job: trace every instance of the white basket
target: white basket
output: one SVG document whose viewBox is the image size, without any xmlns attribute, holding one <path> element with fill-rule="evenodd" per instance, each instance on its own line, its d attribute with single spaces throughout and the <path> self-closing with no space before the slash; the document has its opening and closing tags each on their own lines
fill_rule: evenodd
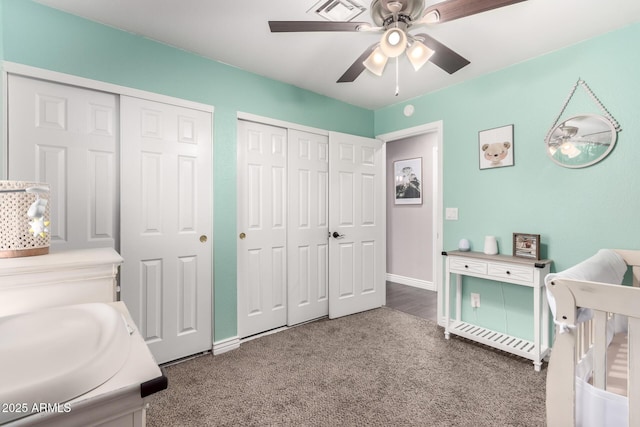
<svg viewBox="0 0 640 427">
<path fill-rule="evenodd" d="M 45 209 L 43 220 L 48 223 L 50 216 L 50 204 L 48 188 L 48 184 L 19 181 L 0 181 L 0 258 L 9 258 L 47 254 L 49 252 L 50 236 L 48 232 L 42 233 L 33 233 L 31 222 L 35 220 L 26 214 L 32 205 L 38 198 L 49 200 Z M 38 193 L 26 192 L 26 188 L 46 188 Z"/>
</svg>

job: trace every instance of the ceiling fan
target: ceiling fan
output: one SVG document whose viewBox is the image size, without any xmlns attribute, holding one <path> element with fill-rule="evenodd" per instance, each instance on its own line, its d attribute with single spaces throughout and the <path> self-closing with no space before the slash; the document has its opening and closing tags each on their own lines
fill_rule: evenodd
<svg viewBox="0 0 640 427">
<path fill-rule="evenodd" d="M 433 63 L 451 75 L 471 62 L 425 33 L 412 34 L 408 31 L 414 27 L 446 22 L 521 2 L 526 0 L 446 0 L 425 8 L 423 0 L 372 0 L 370 11 L 374 26 L 367 22 L 289 21 L 269 21 L 270 32 L 303 32 L 334 31 L 357 32 L 383 32 L 381 40 L 366 49 L 336 82 L 353 82 L 366 69 L 381 77 L 389 58 L 397 58 L 405 51 L 416 72 L 428 61 Z"/>
</svg>

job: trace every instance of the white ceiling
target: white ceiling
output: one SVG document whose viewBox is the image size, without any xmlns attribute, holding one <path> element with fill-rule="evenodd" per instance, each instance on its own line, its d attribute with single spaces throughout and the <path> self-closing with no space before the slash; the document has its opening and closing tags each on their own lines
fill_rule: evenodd
<svg viewBox="0 0 640 427">
<path fill-rule="evenodd" d="M 336 81 L 366 48 L 380 39 L 380 33 L 270 33 L 267 20 L 323 20 L 306 13 L 319 0 L 36 0 L 40 3 L 177 47 L 223 63 L 369 109 L 377 109 L 455 84 L 570 45 L 603 33 L 640 21 L 640 0 L 531 0 L 472 16 L 427 27 L 412 28 L 411 32 L 426 32 L 469 60 L 471 64 L 451 76 L 430 62 L 416 73 L 405 57 L 401 57 L 399 67 L 400 94 L 395 96 L 395 64 L 390 61 L 383 77 L 378 77 L 366 71 L 353 83 L 336 83 Z M 371 22 L 368 10 L 353 20 Z M 359 0 L 368 8 L 370 0 Z M 427 6 L 439 1 L 425 0 Z"/>
</svg>

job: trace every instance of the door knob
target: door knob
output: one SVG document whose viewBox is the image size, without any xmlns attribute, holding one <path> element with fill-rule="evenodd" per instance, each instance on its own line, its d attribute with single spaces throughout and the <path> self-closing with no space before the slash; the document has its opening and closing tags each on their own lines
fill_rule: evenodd
<svg viewBox="0 0 640 427">
<path fill-rule="evenodd" d="M 239 235 L 240 240 L 241 239 L 245 239 L 246 238 L 246 234 L 243 232 L 242 231 Z"/>
<path fill-rule="evenodd" d="M 201 241 L 199 242 L 205 243 L 208 239 L 209 238 L 205 235 L 201 235 L 199 239 Z"/>
<path fill-rule="evenodd" d="M 332 237 L 334 237 L 336 239 L 344 238 L 346 236 L 343 234 L 341 234 L 336 231 L 334 231 L 332 235 Z"/>
</svg>

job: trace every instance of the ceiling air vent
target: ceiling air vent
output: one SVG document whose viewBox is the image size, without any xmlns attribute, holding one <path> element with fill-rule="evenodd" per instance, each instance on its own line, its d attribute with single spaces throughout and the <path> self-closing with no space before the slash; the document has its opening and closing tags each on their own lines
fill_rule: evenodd
<svg viewBox="0 0 640 427">
<path fill-rule="evenodd" d="M 350 21 L 365 11 L 367 9 L 355 0 L 321 0 L 311 8 L 307 13 L 316 14 L 329 21 L 339 22 Z"/>
</svg>

